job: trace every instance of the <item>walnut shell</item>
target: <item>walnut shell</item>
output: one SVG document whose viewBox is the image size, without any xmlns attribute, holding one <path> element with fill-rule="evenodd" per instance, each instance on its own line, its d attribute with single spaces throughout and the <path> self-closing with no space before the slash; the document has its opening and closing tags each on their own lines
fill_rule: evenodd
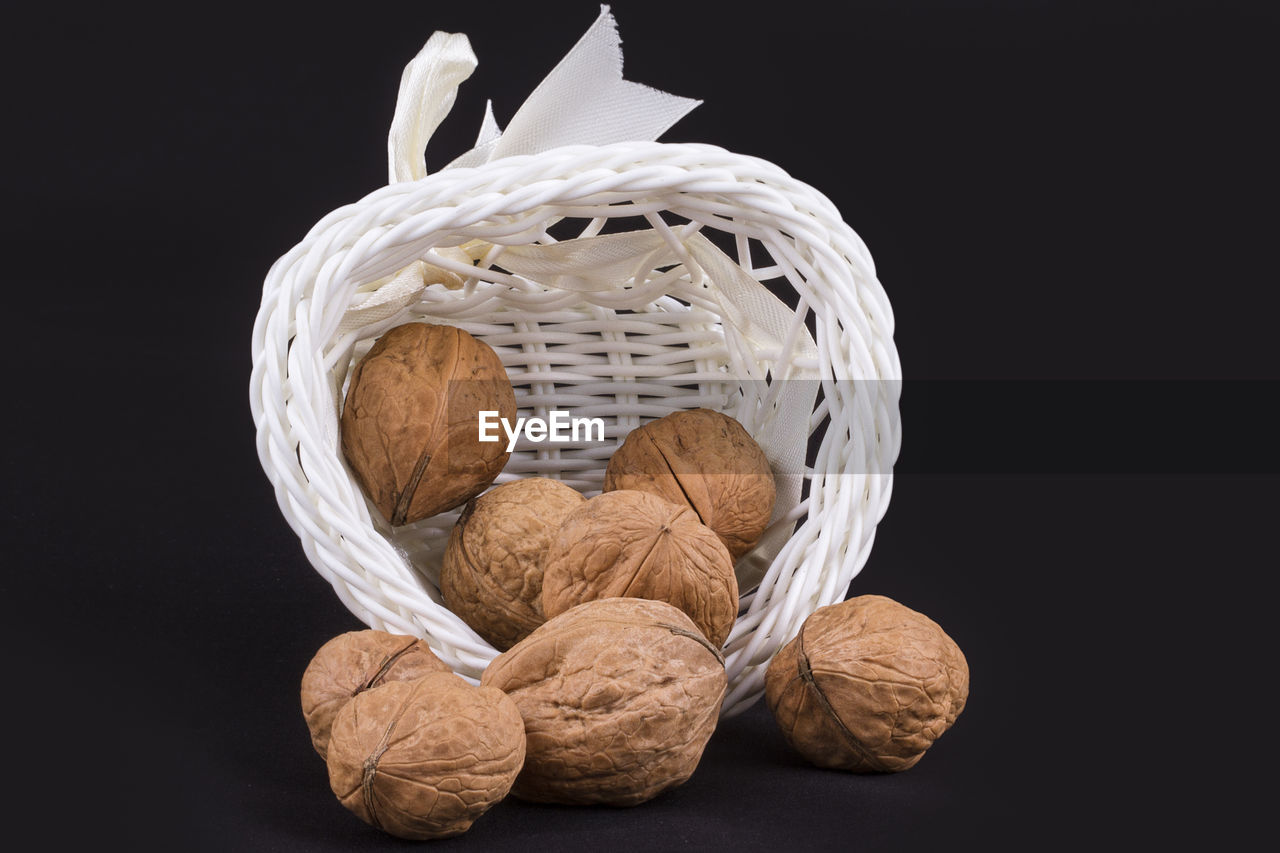
<svg viewBox="0 0 1280 853">
<path fill-rule="evenodd" d="M 799 634 L 771 660 L 766 677 L 766 699 L 788 742 L 810 762 L 819 766 L 858 772 L 895 772 L 913 767 L 930 747 L 954 722 L 966 704 L 970 677 L 965 657 L 952 639 L 931 619 L 888 598 L 866 594 L 816 610 L 803 624 Z"/>
<path fill-rule="evenodd" d="M 675 503 L 687 504 L 723 541 L 734 561 L 755 547 L 770 521 L 776 497 L 776 484 L 764 452 L 737 420 L 713 410 L 703 408 L 673 413 L 633 430 L 611 457 L 606 470 L 603 490 L 634 489 L 650 492 Z"/>
<path fill-rule="evenodd" d="M 503 689 L 519 706 L 527 737 L 527 757 L 512 793 L 525 800 L 571 804 L 636 805 L 690 778 L 716 725 L 727 684 L 722 657 L 683 612 L 662 602 L 627 597 L 586 602 L 546 622 L 513 648 L 494 659 L 482 675 L 481 683 Z"/>
<path fill-rule="evenodd" d="M 313 745 L 322 758 L 326 755 L 333 719 L 344 705 L 361 692 L 390 681 L 411 681 L 431 672 L 450 672 L 449 667 L 435 656 L 425 641 L 418 638 L 369 629 L 345 633 L 331 639 L 320 648 L 305 670 L 301 686 L 301 702 L 304 716 L 311 733 Z"/>
<path fill-rule="evenodd" d="M 334 722 L 327 761 L 331 788 L 344 806 L 366 822 L 395 836 L 415 840 L 450 837 L 465 832 L 479 816 L 507 795 L 523 763 L 526 749 L 523 725 L 517 706 L 500 691 L 490 687 L 474 687 L 452 674 L 433 673 L 411 682 L 389 682 L 360 694 L 342 708 Z"/>
<path fill-rule="evenodd" d="M 470 502 L 452 530 L 440 572 L 441 591 L 446 605 L 477 633 L 499 650 L 507 650 L 545 621 L 542 604 L 543 564 L 550 541 L 567 514 L 587 501 L 580 493 L 559 481 L 543 478 L 528 478 L 500 485 Z"/>
<path fill-rule="evenodd" d="M 618 490 L 593 497 L 566 517 L 548 549 L 543 576 L 543 611 L 549 619 L 582 602 L 600 598 L 631 597 L 664 601 L 683 610 L 718 649 L 723 646 L 737 616 L 738 589 L 730 555 L 718 537 L 685 505 L 676 505 L 649 493 L 633 490 Z"/>
<path fill-rule="evenodd" d="M 514 393 L 498 355 L 488 346 L 457 327 L 409 322 L 385 332 L 353 370 L 342 414 L 341 431 L 343 452 L 359 484 L 393 527 L 430 517 L 463 504 L 488 488 L 509 459 L 505 441 L 479 442 L 479 411 L 498 411 L 500 417 L 514 421 L 516 410 Z"/>
</svg>

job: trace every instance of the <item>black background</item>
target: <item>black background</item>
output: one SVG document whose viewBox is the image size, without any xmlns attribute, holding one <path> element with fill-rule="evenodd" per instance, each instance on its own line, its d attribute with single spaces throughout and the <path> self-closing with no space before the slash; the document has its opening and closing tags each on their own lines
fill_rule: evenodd
<svg viewBox="0 0 1280 853">
<path fill-rule="evenodd" d="M 707 142 L 769 159 L 826 193 L 869 245 L 894 306 L 906 383 L 900 477 L 869 562 L 850 591 L 887 594 L 937 619 L 967 652 L 973 679 L 969 709 L 914 770 L 889 777 L 856 777 L 810 769 L 788 751 L 762 704 L 722 725 L 689 784 L 632 810 L 545 808 L 507 800 L 442 850 L 935 849 L 938 844 L 1038 850 L 1076 843 L 1230 842 L 1266 799 L 1240 775 L 1270 768 L 1273 711 L 1268 599 L 1258 590 L 1276 573 L 1277 461 L 1269 402 L 1278 390 L 1275 181 L 1276 12 L 1230 3 L 883 2 L 746 4 L 616 1 L 629 79 L 706 101 L 663 138 Z M 257 462 L 247 396 L 250 332 L 267 267 L 325 213 L 385 183 L 385 140 L 401 69 L 434 29 L 468 33 L 481 63 L 427 154 L 435 169 L 472 144 L 487 96 L 502 123 L 598 14 L 588 2 L 159 7 L 49 5 L 6 13 L 3 249 L 6 335 L 4 624 L 7 640 L 4 730 L 13 822 L 34 827 L 53 849 L 117 842 L 133 849 L 314 850 L 406 848 L 351 818 L 333 799 L 297 707 L 297 680 L 316 647 L 357 624 L 306 561 Z"/>
</svg>

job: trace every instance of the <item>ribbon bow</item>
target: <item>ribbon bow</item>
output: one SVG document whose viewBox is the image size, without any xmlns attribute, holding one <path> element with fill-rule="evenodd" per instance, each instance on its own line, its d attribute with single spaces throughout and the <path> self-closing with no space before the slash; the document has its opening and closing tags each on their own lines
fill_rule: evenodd
<svg viewBox="0 0 1280 853">
<path fill-rule="evenodd" d="M 653 141 L 701 103 L 623 79 L 623 60 L 617 22 L 604 4 L 596 21 L 528 97 L 504 129 L 499 128 L 489 100 L 475 146 L 449 163 L 447 168 L 477 166 L 498 158 L 537 153 L 570 144 L 605 144 L 628 141 Z M 389 183 L 415 181 L 427 176 L 425 153 L 429 140 L 453 107 L 459 85 L 470 77 L 479 63 L 465 34 L 435 32 L 403 71 L 388 140 Z M 413 302 L 427 285 L 440 284 L 453 290 L 463 285 L 458 273 L 425 262 L 417 262 L 393 275 L 362 286 L 341 321 L 338 333 L 348 333 L 390 318 Z M 469 266 L 488 246 L 434 249 L 436 256 Z"/>
<path fill-rule="evenodd" d="M 489 101 L 475 146 L 444 168 L 478 165 L 502 157 L 537 153 L 570 144 L 602 145 L 617 142 L 654 140 L 701 103 L 623 79 L 623 59 L 617 25 L 607 6 L 602 6 L 597 20 L 524 102 L 503 131 L 497 124 Z M 417 180 L 426 176 L 425 150 L 431 136 L 453 106 L 459 84 L 471 76 L 478 62 L 465 35 L 436 32 L 403 72 L 388 142 L 390 183 Z"/>
</svg>

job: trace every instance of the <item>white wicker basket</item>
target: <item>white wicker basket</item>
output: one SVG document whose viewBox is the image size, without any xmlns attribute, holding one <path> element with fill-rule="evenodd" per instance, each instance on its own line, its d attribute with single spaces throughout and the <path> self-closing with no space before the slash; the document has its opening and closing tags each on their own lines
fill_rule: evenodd
<svg viewBox="0 0 1280 853">
<path fill-rule="evenodd" d="M 457 511 L 391 530 L 359 489 L 340 452 L 338 423 L 345 382 L 354 364 L 383 330 L 417 319 L 459 325 L 496 349 L 517 391 L 522 416 L 557 408 L 606 421 L 605 443 L 518 445 L 498 483 L 528 475 L 560 478 L 589 496 L 599 491 L 609 456 L 631 428 L 675 409 L 705 406 L 735 415 L 766 449 L 779 480 L 778 511 L 763 544 L 738 564 L 742 609 L 725 649 L 730 686 L 723 713 L 740 712 L 761 696 L 766 663 L 815 608 L 839 601 L 867 558 L 878 522 L 887 508 L 898 447 L 898 365 L 891 310 L 865 247 L 824 196 L 767 162 L 706 145 L 621 142 L 568 146 L 461 167 L 390 185 L 329 214 L 270 269 L 253 335 L 251 399 L 260 456 L 283 513 L 311 562 L 352 612 L 370 627 L 422 636 L 457 673 L 475 679 L 497 653 L 443 605 L 437 586 L 439 560 Z M 583 277 L 572 273 L 584 247 L 595 264 Z"/>
</svg>

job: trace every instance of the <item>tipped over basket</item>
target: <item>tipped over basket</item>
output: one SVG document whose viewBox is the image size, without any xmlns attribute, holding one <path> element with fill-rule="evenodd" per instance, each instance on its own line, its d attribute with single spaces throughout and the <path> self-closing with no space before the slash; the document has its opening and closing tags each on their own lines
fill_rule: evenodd
<svg viewBox="0 0 1280 853">
<path fill-rule="evenodd" d="M 475 679 L 497 652 L 443 605 L 438 570 L 458 510 L 393 529 L 367 501 L 339 449 L 339 417 L 349 372 L 382 332 L 405 321 L 458 325 L 495 349 L 510 376 L 522 417 L 560 410 L 605 421 L 605 441 L 518 445 L 497 482 L 532 476 L 559 478 L 589 496 L 599 492 L 609 457 L 631 429 L 674 410 L 705 406 L 736 417 L 767 453 L 779 488 L 773 520 L 761 543 L 737 563 L 741 610 L 725 648 L 729 686 L 722 713 L 739 713 L 762 695 L 765 665 L 816 608 L 839 601 L 868 557 L 877 524 L 887 508 L 899 442 L 899 373 L 891 310 L 866 248 L 825 197 L 768 162 L 706 145 L 629 141 L 547 146 L 525 140 L 525 153 L 483 151 L 431 175 L 420 165 L 425 138 L 451 102 L 458 75 L 433 97 L 412 82 L 412 63 L 402 84 L 390 151 L 393 183 L 330 213 L 269 270 L 253 335 L 251 401 L 261 462 L 310 562 L 354 614 L 370 627 L 424 637 L 438 656 L 463 676 Z M 436 36 L 414 63 L 468 62 L 454 36 Z M 590 31 L 535 96 L 587 43 Z"/>
</svg>

